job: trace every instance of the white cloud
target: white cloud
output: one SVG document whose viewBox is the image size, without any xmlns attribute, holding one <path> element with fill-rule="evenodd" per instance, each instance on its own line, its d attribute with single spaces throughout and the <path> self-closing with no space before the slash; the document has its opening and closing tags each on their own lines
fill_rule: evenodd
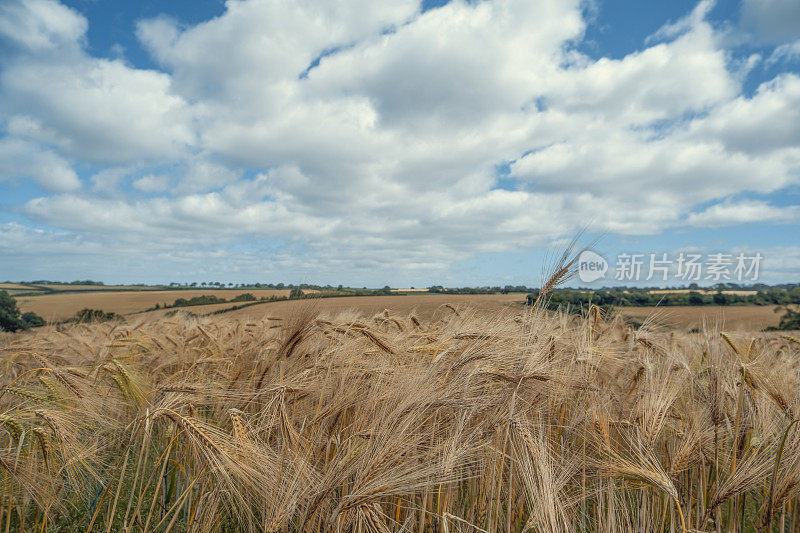
<svg viewBox="0 0 800 533">
<path fill-rule="evenodd" d="M 418 11 L 418 2 L 411 0 L 339 0 L 286 3 L 259 1 L 227 3 L 224 15 L 181 32 L 172 20 L 162 18 L 139 22 L 136 34 L 160 62 L 173 72 L 178 86 L 194 97 L 232 97 L 236 95 L 252 100 L 259 96 L 265 100 L 258 108 L 270 107 L 272 83 L 285 83 L 298 77 L 310 66 L 313 60 L 327 50 L 345 46 L 406 22 Z"/>
<path fill-rule="evenodd" d="M 169 76 L 160 72 L 131 69 L 121 61 L 81 58 L 68 64 L 30 61 L 12 63 L 0 73 L 0 90 L 4 97 L 0 109 L 26 114 L 39 128 L 48 133 L 40 139 L 46 141 L 54 139 L 61 149 L 76 156 L 99 162 L 110 161 L 114 162 L 168 159 L 182 156 L 188 145 L 194 143 L 194 135 L 189 125 L 190 116 L 187 104 L 182 98 L 171 93 Z M 36 130 L 30 130 L 29 135 L 36 135 Z"/>
<path fill-rule="evenodd" d="M 54 0 L 25 0 L 24 2 L 6 1 L 0 4 L 0 39 L 5 39 L 29 51 L 36 52 L 42 52 L 53 51 L 61 47 L 73 48 L 84 36 L 88 27 L 86 19 L 71 9 Z"/>
<path fill-rule="evenodd" d="M 9 132 L 58 146 L 65 153 L 94 162 L 116 162 L 171 159 L 182 156 L 187 148 L 195 142 L 195 133 L 190 126 L 193 116 L 190 105 L 173 91 L 171 77 L 161 72 L 131 68 L 121 60 L 100 59 L 89 56 L 84 49 L 87 21 L 81 15 L 53 0 L 9 0 L 0 4 L 0 37 L 16 45 L 18 52 L 0 55 L 0 114 L 7 118 Z"/>
<path fill-rule="evenodd" d="M 648 125 L 654 121 L 672 119 L 685 113 L 701 111 L 735 96 L 739 90 L 738 83 L 728 71 L 726 53 L 719 48 L 713 29 L 702 20 L 692 23 L 690 29 L 669 43 L 660 43 L 617 60 L 602 58 L 581 68 L 569 69 L 554 76 L 555 81 L 546 101 L 559 111 L 563 110 L 573 115 L 583 112 L 614 122 L 619 126 Z"/>
<path fill-rule="evenodd" d="M 90 177 L 90 181 L 92 184 L 91 191 L 101 197 L 107 198 L 111 197 L 120 198 L 124 196 L 122 187 L 130 175 L 135 171 L 135 167 L 111 167 L 105 168 L 97 172 Z"/>
<path fill-rule="evenodd" d="M 169 186 L 169 181 L 168 177 L 161 175 L 154 175 L 150 174 L 137 179 L 133 183 L 133 187 L 143 192 L 163 192 L 167 190 Z"/>
<path fill-rule="evenodd" d="M 714 6 L 716 0 L 701 0 L 689 14 L 675 22 L 670 22 L 664 25 L 652 35 L 648 36 L 645 40 L 646 45 L 663 40 L 673 39 L 685 33 L 691 32 L 700 25 L 704 24 L 706 18 L 711 10 Z"/>
<path fill-rule="evenodd" d="M 727 201 L 712 206 L 699 213 L 692 213 L 686 221 L 690 225 L 704 227 L 717 227 L 740 224 L 766 222 L 779 223 L 796 222 L 800 217 L 800 207 L 795 206 L 785 207 L 776 207 L 762 201 L 747 201 L 733 202 Z"/>
<path fill-rule="evenodd" d="M 800 39 L 799 39 L 792 42 L 781 45 L 775 48 L 775 49 L 766 62 L 771 65 L 784 60 L 792 60 L 800 57 Z"/>
<path fill-rule="evenodd" d="M 790 73 L 762 85 L 753 97 L 742 96 L 741 82 L 758 57 L 734 65 L 719 33 L 705 20 L 711 4 L 703 1 L 685 17 L 663 27 L 641 50 L 617 59 L 594 59 L 576 50 L 586 26 L 579 0 L 455 2 L 423 14 L 414 1 L 284 3 L 254 0 L 228 2 L 222 16 L 185 28 L 164 17 L 138 23 L 136 33 L 164 71 L 135 69 L 124 61 L 92 58 L 81 45 L 85 29 L 48 30 L 53 47 L 28 46 L 25 55 L 9 56 L 0 75 L 0 114 L 13 141 L 54 158 L 77 160 L 96 168 L 90 192 L 37 197 L 20 208 L 32 221 L 107 240 L 115 238 L 141 246 L 176 246 L 183 254 L 213 239 L 230 246 L 256 239 L 280 239 L 297 244 L 281 265 L 314 265 L 317 271 L 357 264 L 366 269 L 438 269 L 476 254 L 530 248 L 570 233 L 592 218 L 599 230 L 630 235 L 653 235 L 672 227 L 784 221 L 793 211 L 752 202 L 718 203 L 726 198 L 779 191 L 800 181 L 800 77 Z M 16 13 L 38 27 L 48 27 L 27 0 L 14 0 Z M 497 190 L 496 166 L 509 163 L 516 190 Z M 125 194 L 126 182 L 148 196 Z M 773 214 L 755 217 L 761 207 Z M 697 205 L 713 205 L 698 214 Z"/>
<path fill-rule="evenodd" d="M 740 96 L 723 104 L 703 118 L 693 121 L 689 129 L 689 138 L 696 142 L 713 138 L 723 143 L 730 153 L 759 154 L 771 152 L 778 153 L 774 161 L 780 160 L 780 154 L 786 150 L 793 152 L 792 164 L 799 164 L 797 149 L 800 145 L 800 77 L 794 74 L 783 74 L 760 86 L 754 96 L 750 98 Z"/>
<path fill-rule="evenodd" d="M 426 13 L 394 34 L 385 35 L 339 54 L 324 58 L 309 75 L 311 89 L 324 94 L 356 93 L 365 96 L 375 109 L 381 125 L 411 129 L 435 127 L 438 131 L 447 126 L 460 128 L 479 126 L 500 113 L 517 113 L 547 89 L 549 75 L 554 74 L 566 42 L 580 36 L 584 29 L 579 3 L 573 0 L 557 2 L 484 2 L 471 4 L 456 2 Z"/>
<path fill-rule="evenodd" d="M 35 144 L 18 139 L 8 137 L 0 139 L 0 181 L 18 179 L 32 179 L 46 190 L 57 192 L 76 190 L 81 186 L 79 178 L 68 162 L 50 150 L 43 149 Z"/>
</svg>

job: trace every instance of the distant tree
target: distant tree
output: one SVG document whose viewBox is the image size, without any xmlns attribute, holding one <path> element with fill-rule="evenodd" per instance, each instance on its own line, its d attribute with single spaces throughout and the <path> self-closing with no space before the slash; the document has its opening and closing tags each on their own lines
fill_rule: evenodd
<svg viewBox="0 0 800 533">
<path fill-rule="evenodd" d="M 776 313 L 781 311 L 785 312 L 777 327 L 771 327 L 766 329 L 775 330 L 800 330 L 800 311 L 795 311 L 789 308 L 785 308 L 781 306 L 777 306 L 775 309 Z"/>
<path fill-rule="evenodd" d="M 16 300 L 5 291 L 0 291 L 0 330 L 7 331 L 16 331 L 22 329 L 26 329 L 26 326 L 20 315 Z"/>
<path fill-rule="evenodd" d="M 713 301 L 715 305 L 728 305 L 729 301 L 728 296 L 722 292 L 720 291 L 719 291 L 715 293 L 713 297 Z"/>
<path fill-rule="evenodd" d="M 0 331 L 16 331 L 44 325 L 44 320 L 34 313 L 30 312 L 21 315 L 16 300 L 5 291 L 0 289 Z"/>
<path fill-rule="evenodd" d="M 225 303 L 226 299 L 221 299 L 214 295 L 201 295 L 189 299 L 181 298 L 176 299 L 171 307 L 181 307 L 201 305 L 208 305 L 212 304 Z"/>
<path fill-rule="evenodd" d="M 32 312 L 26 312 L 21 315 L 21 319 L 26 323 L 28 327 L 40 327 L 45 325 L 45 320 L 40 316 Z"/>
<path fill-rule="evenodd" d="M 298 287 L 296 287 L 291 290 L 289 297 L 290 300 L 298 299 L 302 299 L 304 296 L 303 290 Z"/>
<path fill-rule="evenodd" d="M 688 297 L 688 301 L 689 305 L 696 306 L 703 305 L 704 301 L 702 295 L 695 291 L 691 291 Z"/>
<path fill-rule="evenodd" d="M 95 322 L 112 320 L 117 318 L 121 315 L 111 312 L 105 312 L 99 309 L 84 308 L 76 313 L 74 317 L 69 321 L 80 323 Z"/>
</svg>

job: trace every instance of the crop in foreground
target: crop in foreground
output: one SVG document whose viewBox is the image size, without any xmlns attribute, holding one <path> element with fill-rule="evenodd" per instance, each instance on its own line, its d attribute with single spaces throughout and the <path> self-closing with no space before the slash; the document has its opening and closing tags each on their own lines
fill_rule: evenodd
<svg viewBox="0 0 800 533">
<path fill-rule="evenodd" d="M 242 322 L 223 317 L 64 326 L 0 338 L 0 482 L 1 530 L 130 531 L 561 531 L 733 531 L 774 526 L 800 528 L 800 432 L 798 428 L 798 341 L 795 337 L 691 334 L 637 330 L 593 310 L 586 319 L 534 310 L 489 315 L 443 306 L 432 324 L 386 312 L 367 321 L 346 313 L 325 319 L 300 304 L 292 318 Z"/>
</svg>

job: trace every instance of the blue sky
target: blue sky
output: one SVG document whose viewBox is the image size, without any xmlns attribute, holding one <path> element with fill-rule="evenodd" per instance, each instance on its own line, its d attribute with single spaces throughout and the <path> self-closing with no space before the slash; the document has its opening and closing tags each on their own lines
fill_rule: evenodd
<svg viewBox="0 0 800 533">
<path fill-rule="evenodd" d="M 473 2 L 366 1 L 285 3 L 269 0 L 214 1 L 9 0 L 0 4 L 0 279 L 98 279 L 106 282 L 273 281 L 384 286 L 538 284 L 551 258 L 581 229 L 613 266 L 618 254 L 763 254 L 760 282 L 800 282 L 800 4 L 793 0 L 632 2 L 617 0 L 504 0 Z"/>
</svg>

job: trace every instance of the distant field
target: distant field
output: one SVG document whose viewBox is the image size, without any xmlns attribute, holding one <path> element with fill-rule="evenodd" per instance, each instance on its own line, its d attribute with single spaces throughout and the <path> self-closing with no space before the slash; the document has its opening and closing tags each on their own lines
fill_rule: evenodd
<svg viewBox="0 0 800 533">
<path fill-rule="evenodd" d="M 12 296 L 22 293 L 28 293 L 33 291 L 34 289 L 24 285 L 12 283 L 0 283 L 0 289 L 5 291 Z"/>
<path fill-rule="evenodd" d="M 24 295 L 42 295 L 55 293 L 94 292 L 130 292 L 155 291 L 164 290 L 158 287 L 146 286 L 137 286 L 133 285 L 127 286 L 97 285 L 78 285 L 62 284 L 64 285 L 5 283 L 0 283 L 0 290 L 6 290 L 11 296 Z"/>
<path fill-rule="evenodd" d="M 461 295 L 422 294 L 418 295 L 336 298 L 297 302 L 278 302 L 253 306 L 225 314 L 232 317 L 261 318 L 265 316 L 284 317 L 299 305 L 314 305 L 320 312 L 334 313 L 349 309 L 363 315 L 375 314 L 387 309 L 399 314 L 405 314 L 415 311 L 419 318 L 430 319 L 445 303 L 450 303 L 457 309 L 461 306 L 469 306 L 481 311 L 492 311 L 513 306 L 521 306 L 525 298 L 520 294 L 496 295 Z M 636 307 L 618 308 L 622 314 L 643 321 L 649 319 L 659 325 L 684 329 L 701 328 L 704 322 L 711 327 L 718 326 L 727 330 L 759 330 L 779 324 L 780 314 L 774 312 L 774 306 L 727 306 L 677 307 Z"/>
<path fill-rule="evenodd" d="M 449 303 L 457 309 L 461 306 L 468 306 L 481 311 L 493 311 L 513 306 L 521 308 L 525 298 L 525 294 L 465 295 L 425 294 L 328 298 L 316 300 L 286 301 L 258 305 L 226 313 L 225 316 L 236 317 L 259 318 L 266 316 L 284 317 L 300 306 L 310 305 L 324 313 L 336 313 L 351 309 L 361 315 L 370 315 L 388 309 L 395 313 L 404 314 L 415 312 L 418 318 L 429 319 L 444 305 Z M 445 309 L 443 312 L 452 313 Z"/>
<path fill-rule="evenodd" d="M 227 303 L 180 307 L 155 310 L 144 313 L 133 315 L 131 316 L 138 316 L 147 317 L 148 319 L 160 317 L 164 317 L 173 313 L 190 313 L 196 315 L 207 315 L 219 311 L 253 303 L 251 302 L 229 302 Z"/>
<path fill-rule="evenodd" d="M 0 283 L 0 289 L 20 289 L 28 287 L 29 286 L 25 285 L 14 283 Z"/>
<path fill-rule="evenodd" d="M 44 284 L 0 283 L 0 289 L 4 290 L 8 289 L 17 290 L 36 291 L 34 290 L 59 292 L 68 291 L 129 291 L 158 290 L 158 287 L 133 285 L 118 286 L 110 285 L 82 285 L 60 284 Z"/>
<path fill-rule="evenodd" d="M 716 327 L 727 330 L 759 330 L 769 326 L 777 326 L 780 320 L 780 314 L 774 312 L 774 306 L 676 306 L 672 307 L 623 307 L 618 309 L 623 315 L 641 320 L 649 319 L 658 324 L 687 329 L 697 328 L 702 330 L 704 323 L 712 328 Z"/>
<path fill-rule="evenodd" d="M 691 289 L 661 289 L 659 290 L 650 290 L 649 293 L 654 294 L 686 294 L 692 292 L 696 292 L 702 294 L 713 294 L 717 292 L 716 290 L 708 289 L 699 289 L 695 290 Z M 724 294 L 742 296 L 754 295 L 759 292 L 756 290 L 723 290 L 722 293 Z"/>
<path fill-rule="evenodd" d="M 64 294 L 49 294 L 21 297 L 17 299 L 22 312 L 33 311 L 48 321 L 57 321 L 69 318 L 82 308 L 102 309 L 103 311 L 127 314 L 143 311 L 156 305 L 172 304 L 177 298 L 189 298 L 205 295 L 212 295 L 222 298 L 229 299 L 244 293 L 250 293 L 258 298 L 274 296 L 288 296 L 290 290 L 252 290 L 240 289 L 204 290 L 147 291 L 109 291 L 68 293 Z M 196 308 L 188 307 L 190 311 Z"/>
<path fill-rule="evenodd" d="M 419 292 L 415 294 L 388 296 L 370 296 L 327 298 L 317 300 L 285 301 L 266 303 L 250 306 L 229 312 L 226 316 L 254 319 L 270 316 L 285 317 L 299 306 L 312 306 L 323 313 L 336 313 L 350 309 L 361 315 L 371 315 L 387 309 L 400 314 L 415 312 L 420 319 L 430 320 L 447 302 L 457 308 L 469 306 L 480 311 L 494 311 L 511 306 L 521 308 L 526 296 L 521 293 L 485 295 L 450 295 Z M 213 295 L 227 300 L 244 293 L 250 293 L 257 297 L 288 296 L 290 290 L 205 289 L 187 290 L 118 290 L 80 291 L 89 286 L 68 286 L 63 288 L 76 288 L 80 292 L 56 293 L 17 297 L 22 312 L 33 311 L 49 321 L 59 321 L 69 318 L 81 309 L 88 307 L 121 314 L 128 314 L 142 312 L 156 305 L 172 304 L 177 298 L 190 298 L 203 295 Z M 781 315 L 774 312 L 774 306 L 676 306 L 672 307 L 620 307 L 620 313 L 642 322 L 649 320 L 660 325 L 685 329 L 702 328 L 704 323 L 730 330 L 744 329 L 757 330 L 778 324 Z M 241 305 L 246 302 L 236 302 L 178 308 L 199 315 Z M 0 284 L 0 288 L 13 292 L 21 290 L 19 284 Z M 151 317 L 164 316 L 167 311 L 159 310 L 147 313 Z"/>
</svg>

